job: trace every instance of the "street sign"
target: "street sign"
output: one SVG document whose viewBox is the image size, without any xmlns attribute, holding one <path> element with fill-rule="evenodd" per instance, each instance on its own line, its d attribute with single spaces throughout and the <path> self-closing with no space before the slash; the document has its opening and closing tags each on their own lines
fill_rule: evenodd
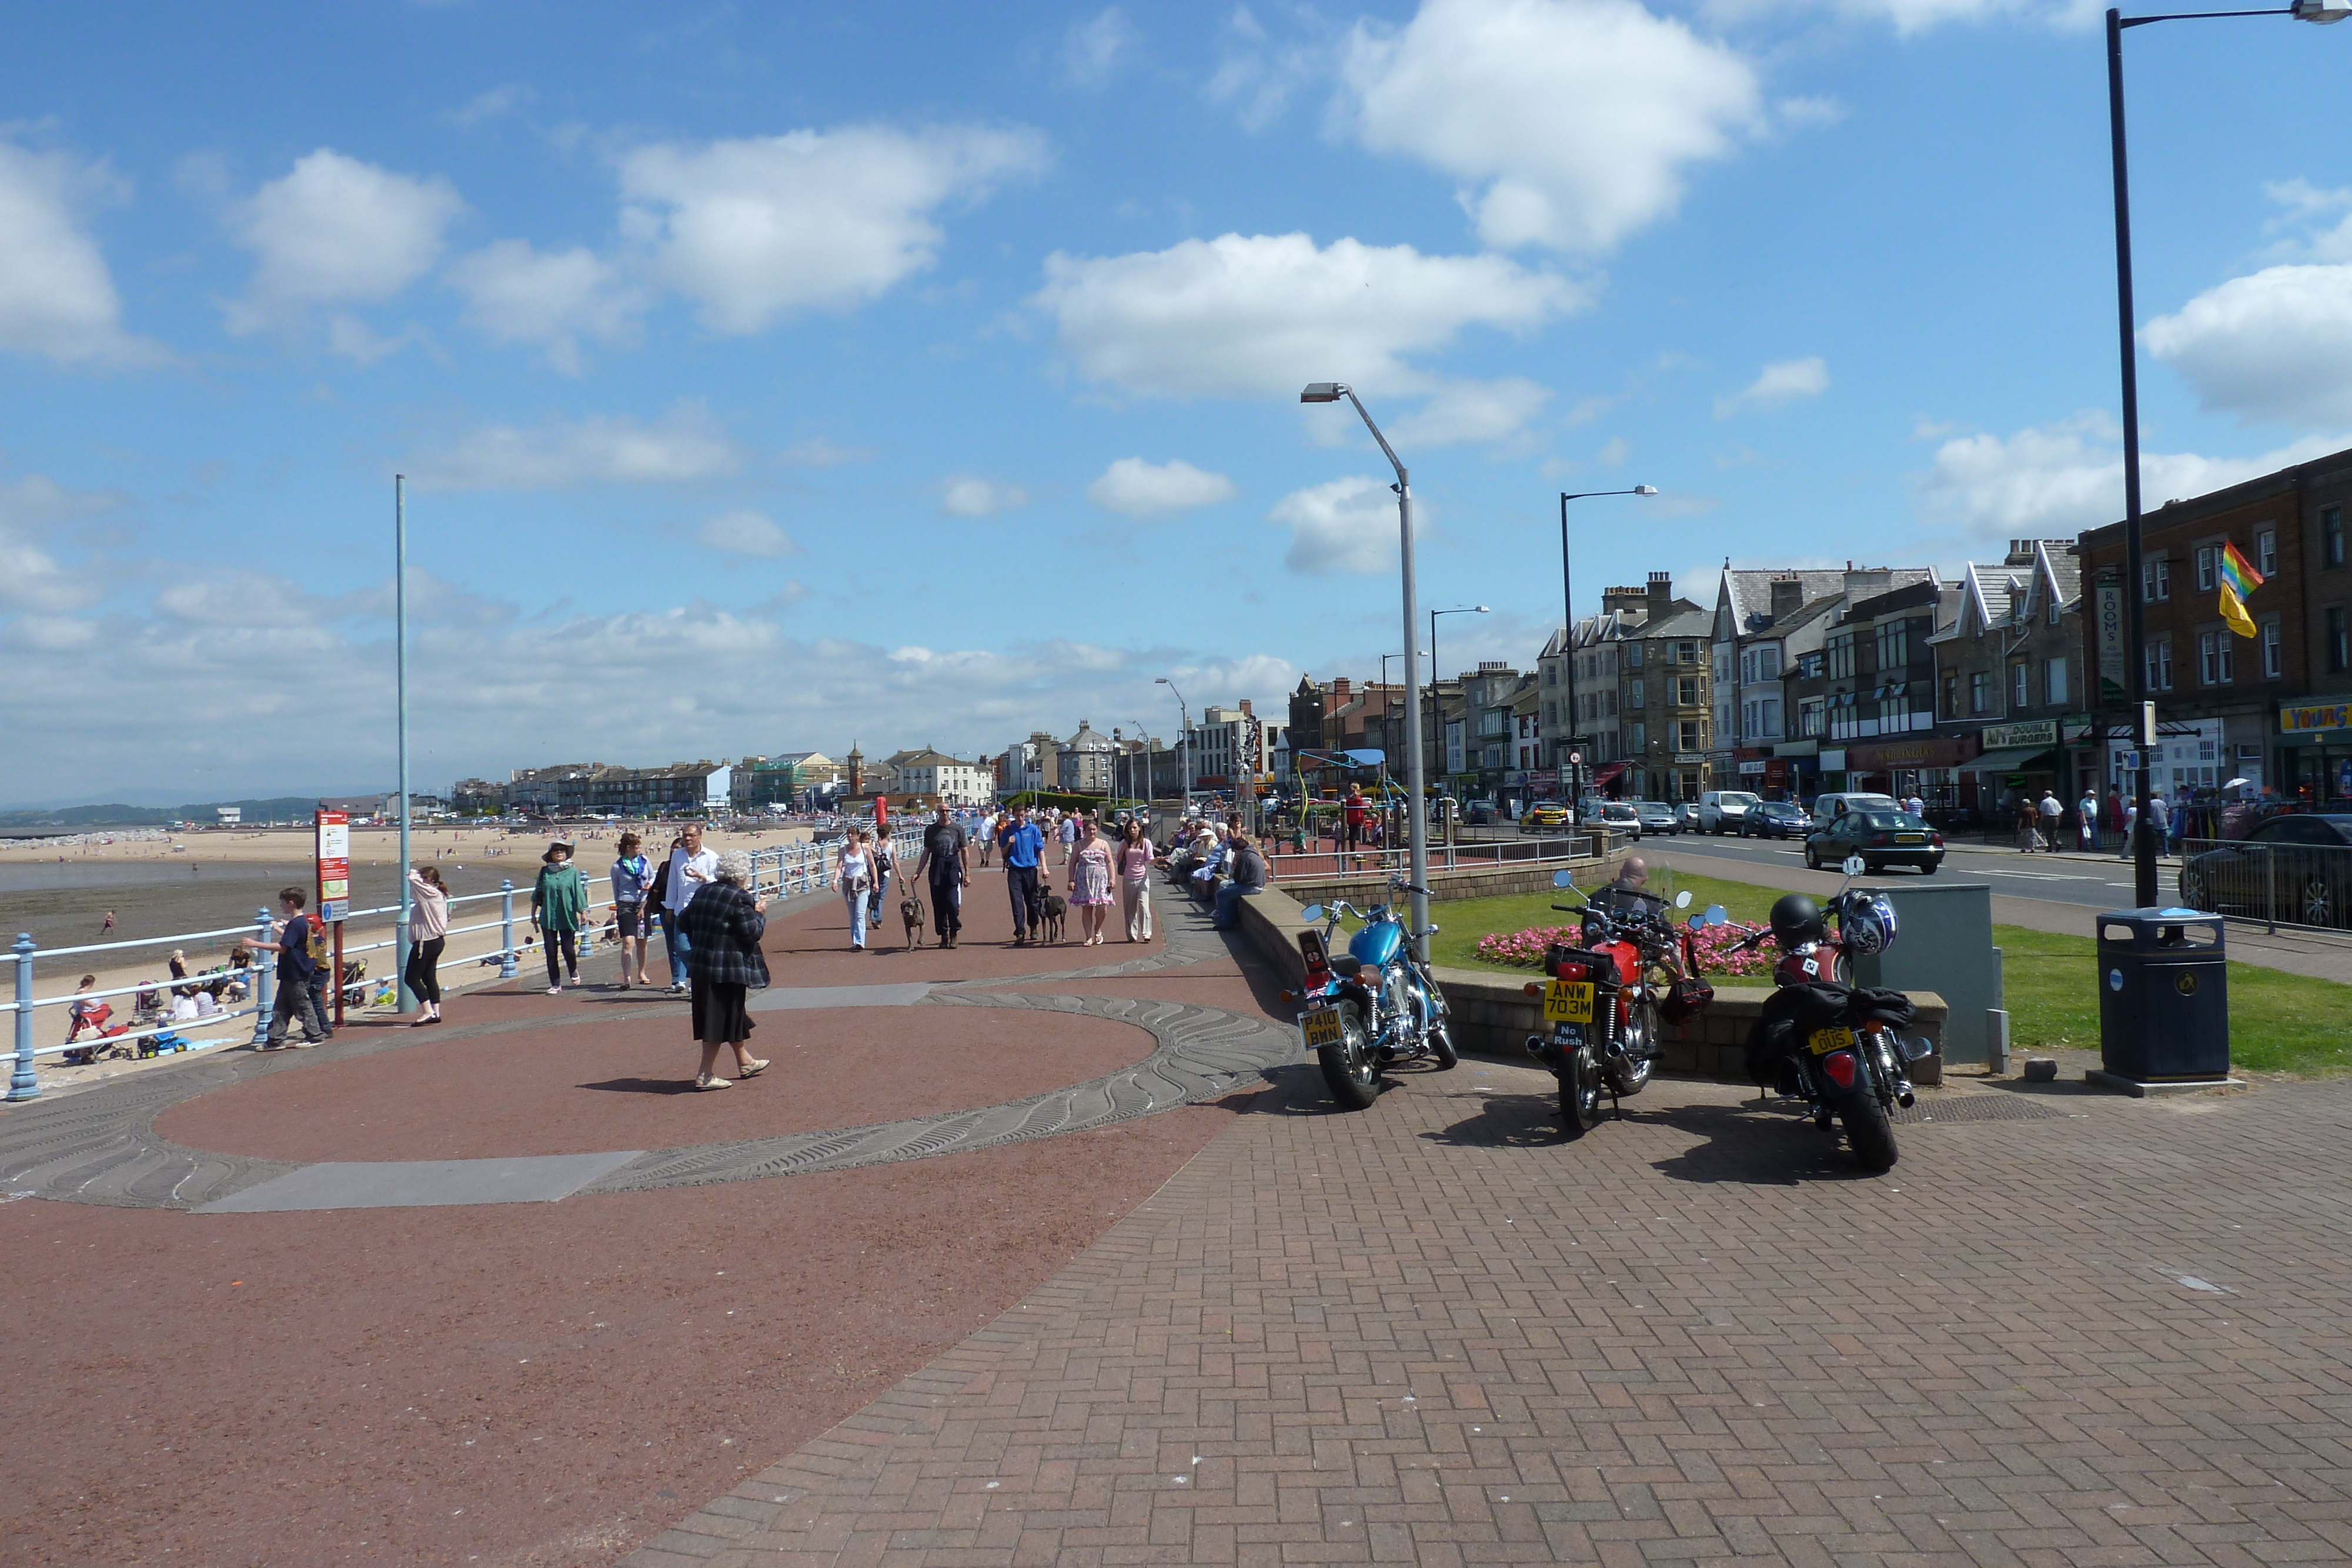
<svg viewBox="0 0 2352 1568">
<path fill-rule="evenodd" d="M 1580 766 L 1583 760 L 1581 751 L 1571 751 L 1569 755 L 1568 760 L 1571 766 Z"/>
<path fill-rule="evenodd" d="M 341 922 L 346 916 L 350 902 L 349 817 L 345 812 L 322 810 L 315 813 L 317 915 L 324 923 Z"/>
</svg>

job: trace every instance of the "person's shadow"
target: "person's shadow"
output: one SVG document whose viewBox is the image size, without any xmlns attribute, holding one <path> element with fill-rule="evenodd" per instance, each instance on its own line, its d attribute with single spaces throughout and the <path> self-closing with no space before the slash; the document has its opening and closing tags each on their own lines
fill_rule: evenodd
<svg viewBox="0 0 2352 1568">
<path fill-rule="evenodd" d="M 626 1077 L 580 1084 L 575 1087 L 593 1091 L 664 1095 L 696 1092 L 693 1077 L 680 1079 L 658 1079 L 640 1077 Z"/>
</svg>

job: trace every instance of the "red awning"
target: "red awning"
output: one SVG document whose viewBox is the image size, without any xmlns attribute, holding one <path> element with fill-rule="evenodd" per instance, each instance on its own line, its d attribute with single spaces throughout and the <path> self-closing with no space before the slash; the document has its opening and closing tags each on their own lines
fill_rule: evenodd
<svg viewBox="0 0 2352 1568">
<path fill-rule="evenodd" d="M 1595 787 L 1604 787 L 1615 779 L 1625 771 L 1629 762 L 1622 760 L 1606 765 L 1597 771 L 1593 780 Z"/>
</svg>

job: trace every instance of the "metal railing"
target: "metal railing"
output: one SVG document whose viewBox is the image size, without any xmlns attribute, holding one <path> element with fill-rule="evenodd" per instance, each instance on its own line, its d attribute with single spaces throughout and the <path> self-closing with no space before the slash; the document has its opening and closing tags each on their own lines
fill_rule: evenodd
<svg viewBox="0 0 2352 1568">
<path fill-rule="evenodd" d="M 2177 891 L 2181 904 L 2200 911 L 2263 922 L 2272 929 L 2283 926 L 2341 931 L 2352 928 L 2352 847 L 2254 840 L 2187 839 L 2180 843 Z"/>
<path fill-rule="evenodd" d="M 249 925 L 43 950 L 25 933 L 12 946 L 16 969 L 15 999 L 0 1002 L 0 1012 L 14 1015 L 14 1065 L 5 1099 L 13 1102 L 38 1097 L 37 1059 L 73 1051 L 128 1048 L 137 1054 L 142 1041 L 170 1038 L 157 1054 L 205 1051 L 240 1043 L 260 1044 L 268 1035 L 278 960 L 256 949 L 250 968 L 222 967 L 175 978 L 150 978 L 43 997 L 37 995 L 37 963 L 73 960 L 68 967 L 95 969 L 101 956 L 180 948 L 217 940 L 271 939 L 275 923 L 269 910 L 262 908 Z M 79 1003 L 152 994 L 164 1002 L 199 991 L 223 994 L 216 1000 L 235 1002 L 193 1019 L 145 1018 L 135 1009 L 131 1026 L 46 1045 L 37 1043 L 37 1024 L 43 1009 L 72 1009 Z M 499 900 L 496 917 L 446 927 L 448 939 L 495 931 L 497 945 L 485 951 L 443 952 L 435 973 L 496 963 L 500 980 L 517 977 L 523 948 L 516 941 L 515 883 L 507 878 L 497 891 L 450 897 L 450 912 Z M 751 852 L 754 891 L 769 896 L 794 896 L 830 886 L 837 842 L 801 841 Z M 349 911 L 343 923 L 342 963 L 396 947 L 397 904 Z M 922 845 L 919 829 L 894 830 L 891 841 L 893 858 L 910 868 Z M 580 934 L 578 951 L 583 959 L 593 954 L 597 925 L 592 921 Z M 254 1019 L 250 1031 L 223 1029 L 244 1018 Z M 594 908 L 593 890 L 610 878 L 586 878 Z M 353 942 L 381 925 L 382 937 Z M 377 987 L 397 984 L 395 976 L 372 981 Z"/>
</svg>

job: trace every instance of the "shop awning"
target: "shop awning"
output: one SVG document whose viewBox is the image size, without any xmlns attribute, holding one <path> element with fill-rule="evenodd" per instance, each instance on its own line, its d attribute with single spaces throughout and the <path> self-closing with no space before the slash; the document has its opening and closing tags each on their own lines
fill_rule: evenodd
<svg viewBox="0 0 2352 1568">
<path fill-rule="evenodd" d="M 1595 787 L 1604 787 L 1612 782 L 1626 770 L 1628 764 L 1624 759 L 1606 765 L 1595 774 L 1593 781 Z"/>
<path fill-rule="evenodd" d="M 1960 765 L 1958 770 L 1983 773 L 2006 773 L 2019 771 L 2054 771 L 2053 768 L 2039 766 L 2053 757 L 2053 748 L 2045 747 L 2011 748 L 1988 752 L 1970 761 Z"/>
</svg>

